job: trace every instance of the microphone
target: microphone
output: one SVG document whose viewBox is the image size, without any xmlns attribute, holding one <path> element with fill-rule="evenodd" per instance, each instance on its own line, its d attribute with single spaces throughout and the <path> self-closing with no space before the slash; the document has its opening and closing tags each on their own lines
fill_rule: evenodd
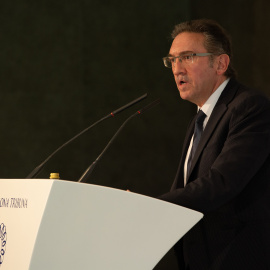
<svg viewBox="0 0 270 270">
<path fill-rule="evenodd" d="M 101 158 L 105 152 L 109 147 L 115 139 L 126 124 L 134 117 L 143 113 L 147 110 L 159 104 L 160 102 L 160 100 L 158 99 L 144 107 L 129 117 L 127 118 L 114 135 L 106 146 L 101 153 L 96 159 L 86 170 L 82 175 L 78 181 L 79 182 L 85 182 L 88 178 L 92 172 L 97 163 Z"/>
<path fill-rule="evenodd" d="M 49 156 L 39 165 L 25 178 L 27 179 L 31 179 L 36 177 L 40 172 L 48 161 L 59 151 L 67 145 L 74 141 L 74 140 L 99 123 L 111 117 L 113 117 L 117 114 L 134 105 L 147 97 L 147 93 L 145 93 L 145 94 L 138 98 L 119 108 L 110 113 L 82 131 L 78 134 L 73 137 L 58 148 Z"/>
</svg>

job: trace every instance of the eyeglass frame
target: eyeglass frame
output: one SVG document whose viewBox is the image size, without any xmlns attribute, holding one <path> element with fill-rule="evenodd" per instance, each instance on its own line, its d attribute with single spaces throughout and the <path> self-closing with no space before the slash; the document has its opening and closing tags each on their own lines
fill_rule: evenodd
<svg viewBox="0 0 270 270">
<path fill-rule="evenodd" d="M 163 62 L 165 66 L 165 67 L 170 68 L 171 68 L 175 65 L 176 61 L 177 57 L 182 64 L 183 62 L 183 58 L 189 56 L 193 57 L 192 58 L 192 64 L 193 62 L 193 58 L 194 56 L 198 56 L 200 57 L 214 55 L 214 53 L 189 53 L 179 56 L 171 56 L 163 57 L 162 60 L 163 58 Z M 166 65 L 166 62 L 169 58 L 170 60 L 170 65 Z"/>
</svg>

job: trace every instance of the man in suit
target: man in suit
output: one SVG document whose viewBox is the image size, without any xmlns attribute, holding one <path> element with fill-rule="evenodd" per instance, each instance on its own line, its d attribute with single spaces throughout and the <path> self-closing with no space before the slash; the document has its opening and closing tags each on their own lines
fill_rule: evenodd
<svg viewBox="0 0 270 270">
<path fill-rule="evenodd" d="M 206 20 L 194 20 L 177 25 L 172 34 L 173 40 L 168 56 L 163 58 L 165 66 L 171 68 L 181 97 L 197 105 L 200 116 L 200 121 L 195 117 L 189 126 L 184 143 L 182 155 L 177 173 L 170 192 L 162 195 L 160 199 L 199 211 L 204 214 L 203 219 L 190 230 L 175 246 L 175 251 L 178 259 L 179 269 L 200 270 L 236 270 L 270 269 L 270 117 L 270 104 L 268 99 L 262 95 L 238 83 L 235 78 L 235 72 L 231 64 L 231 46 L 230 41 L 224 29 L 214 21 Z"/>
</svg>

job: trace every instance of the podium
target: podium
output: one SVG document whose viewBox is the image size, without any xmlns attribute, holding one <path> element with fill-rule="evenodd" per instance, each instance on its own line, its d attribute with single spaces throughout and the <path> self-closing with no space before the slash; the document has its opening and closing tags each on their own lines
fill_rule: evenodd
<svg viewBox="0 0 270 270">
<path fill-rule="evenodd" d="M 202 213 L 146 196 L 134 193 L 107 187 L 61 180 L 35 179 L 0 179 L 0 270 L 72 270 L 76 269 L 85 270 L 103 270 L 107 269 L 114 270 L 151 270 L 176 242 L 193 226 L 203 217 Z"/>
</svg>

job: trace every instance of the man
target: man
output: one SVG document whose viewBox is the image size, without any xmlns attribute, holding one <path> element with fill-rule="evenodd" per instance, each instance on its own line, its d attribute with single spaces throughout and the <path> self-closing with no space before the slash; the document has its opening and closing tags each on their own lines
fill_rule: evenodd
<svg viewBox="0 0 270 270">
<path fill-rule="evenodd" d="M 269 100 L 258 93 L 242 85 L 235 80 L 235 72 L 231 64 L 231 46 L 229 38 L 222 27 L 215 22 L 208 20 L 195 20 L 177 25 L 172 34 L 173 40 L 168 57 L 163 58 L 165 66 L 171 67 L 181 98 L 197 105 L 200 116 L 200 121 L 195 117 L 189 126 L 184 143 L 182 155 L 176 177 L 170 191 L 159 198 L 201 212 L 205 215 L 202 220 L 197 224 L 175 245 L 175 249 L 179 264 L 179 269 L 200 270 L 208 269 L 229 270 L 270 269 L 270 119 L 270 105 Z"/>
</svg>

